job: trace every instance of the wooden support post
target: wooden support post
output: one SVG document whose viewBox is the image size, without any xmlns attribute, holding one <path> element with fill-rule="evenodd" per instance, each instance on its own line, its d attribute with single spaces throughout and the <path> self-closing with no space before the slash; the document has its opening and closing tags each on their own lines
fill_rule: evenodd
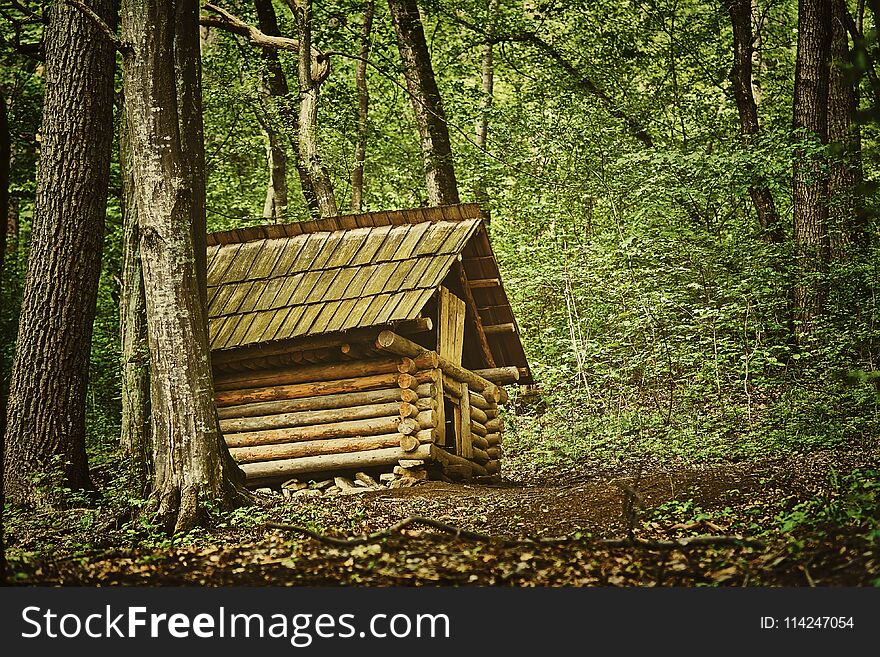
<svg viewBox="0 0 880 657">
<path fill-rule="evenodd" d="M 459 401 L 460 415 L 460 421 L 461 449 L 456 451 L 463 457 L 469 459 L 473 458 L 473 448 L 471 435 L 470 397 L 468 393 L 467 384 L 462 383 L 462 394 Z"/>
<path fill-rule="evenodd" d="M 465 297 L 465 301 L 471 316 L 471 321 L 475 330 L 484 358 L 487 364 L 490 368 L 495 368 L 496 364 L 489 344 L 486 335 L 479 311 L 470 286 L 467 277 L 464 267 L 460 261 L 456 261 L 454 266 Z"/>
</svg>

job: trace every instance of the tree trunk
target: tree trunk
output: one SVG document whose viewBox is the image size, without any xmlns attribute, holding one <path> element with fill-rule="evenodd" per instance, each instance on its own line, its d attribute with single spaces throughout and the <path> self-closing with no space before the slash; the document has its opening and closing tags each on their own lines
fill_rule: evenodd
<svg viewBox="0 0 880 657">
<path fill-rule="evenodd" d="M 269 48 L 263 48 L 263 57 L 267 68 L 266 87 L 270 96 L 264 97 L 267 123 L 266 129 L 272 151 L 269 176 L 273 176 L 273 203 L 279 204 L 280 169 L 273 173 L 272 168 L 275 163 L 280 163 L 283 157 L 286 181 L 286 153 L 280 143 L 280 131 L 275 128 L 273 122 L 273 114 L 277 113 L 282 120 L 283 128 L 292 138 L 295 154 L 295 166 L 304 198 L 311 217 L 320 217 L 319 208 L 309 173 L 299 156 L 298 142 L 299 128 L 298 116 L 292 108 L 289 85 L 276 50 Z M 254 0 L 260 31 L 271 36 L 282 36 L 271 0 Z M 277 142 L 272 144 L 273 134 Z M 284 187 L 286 196 L 286 182 Z"/>
<path fill-rule="evenodd" d="M 847 9 L 845 0 L 833 0 L 831 63 L 828 98 L 828 141 L 831 146 L 828 181 L 829 216 L 828 221 L 831 256 L 836 259 L 844 259 L 850 246 L 864 242 L 864 199 L 862 190 L 863 174 L 861 154 L 861 133 L 856 117 L 858 102 L 856 82 L 849 72 L 851 63 L 848 36 L 845 25 Z"/>
<path fill-rule="evenodd" d="M 81 11 L 60 2 L 52 5 L 45 38 L 45 62 L 46 84 L 43 107 L 42 144 L 30 249 L 8 405 L 4 486 L 9 503 L 55 506 L 61 503 L 62 486 L 75 489 L 90 487 L 85 447 L 85 408 L 90 347 L 100 268 L 113 130 L 112 121 L 115 52 L 112 44 Z M 113 0 L 92 0 L 89 5 L 109 25 L 116 25 Z"/>
<path fill-rule="evenodd" d="M 443 205 L 459 203 L 459 199 L 447 123 L 435 77 L 418 7 L 416 0 L 389 0 L 389 7 L 397 38 L 398 48 L 403 66 L 405 79 L 418 129 L 422 148 L 429 205 Z"/>
<path fill-rule="evenodd" d="M 498 0 L 489 0 L 485 37 L 482 47 L 481 86 L 481 96 L 478 116 L 475 127 L 476 145 L 480 151 L 485 151 L 487 147 L 488 127 L 488 114 L 493 102 L 494 79 L 493 50 L 493 43 Z M 478 173 L 474 188 L 475 201 L 485 205 L 489 200 L 485 184 L 485 175 L 482 171 Z"/>
<path fill-rule="evenodd" d="M 262 115 L 258 116 L 268 140 L 267 155 L 269 178 L 264 205 L 263 218 L 276 223 L 284 220 L 288 203 L 287 194 L 287 156 L 281 136 L 276 128 L 273 119 L 273 102 L 277 96 L 282 103 L 289 92 L 277 52 L 265 48 L 262 54 L 267 70 L 260 88 L 260 102 L 262 109 Z M 260 30 L 266 34 L 280 35 L 275 14 L 270 0 L 253 0 L 257 12 Z"/>
<path fill-rule="evenodd" d="M 795 154 L 793 173 L 793 234 L 798 273 L 793 293 L 795 331 L 798 336 L 809 334 L 815 319 L 822 313 L 825 300 L 824 284 L 821 280 L 829 255 L 829 247 L 827 227 L 828 211 L 827 199 L 828 183 L 825 157 L 800 148 Z M 829 71 L 831 36 L 831 9 L 829 0 L 799 0 L 797 53 L 794 88 L 793 123 L 797 140 L 811 140 L 821 146 L 827 143 L 828 131 L 827 115 L 829 91 Z"/>
<path fill-rule="evenodd" d="M 733 30 L 733 43 L 734 57 L 730 78 L 740 120 L 740 135 L 742 144 L 747 150 L 752 146 L 754 138 L 760 130 L 755 91 L 753 68 L 752 0 L 727 0 L 727 6 Z M 759 175 L 756 180 L 749 185 L 749 193 L 758 217 L 759 224 L 767 241 L 781 244 L 784 240 L 784 234 L 776 209 L 773 194 Z"/>
<path fill-rule="evenodd" d="M 205 312 L 205 211 L 199 40 L 199 6 L 197 0 L 160 0 L 151 3 L 125 0 L 123 11 L 123 37 L 133 48 L 125 57 L 124 85 L 139 225 L 151 369 L 153 478 L 150 510 L 155 510 L 167 529 L 177 532 L 187 531 L 200 520 L 201 502 L 209 500 L 227 509 L 242 499 L 233 477 L 242 475 L 233 467 L 220 434 L 214 404 Z"/>
<path fill-rule="evenodd" d="M 313 71 L 311 48 L 311 0 L 289 0 L 296 19 L 299 39 L 298 70 L 300 107 L 299 116 L 299 149 L 300 157 L 308 171 L 309 176 L 321 216 L 336 216 L 338 212 L 331 178 L 319 155 L 317 131 L 317 118 L 319 83 Z"/>
<path fill-rule="evenodd" d="M 369 97 L 366 77 L 367 67 L 366 61 L 369 56 L 371 44 L 371 35 L 374 10 L 374 0 L 364 1 L 363 22 L 360 35 L 360 43 L 359 60 L 356 66 L 356 83 L 358 102 L 358 113 L 357 138 L 354 157 L 355 163 L 351 176 L 351 212 L 356 213 L 362 212 L 363 206 L 364 172 L 365 163 L 366 145 L 369 124 L 368 119 Z"/>
<path fill-rule="evenodd" d="M 6 228 L 5 221 L 9 214 L 9 198 L 11 155 L 11 137 L 9 129 L 7 99 L 1 87 L 0 90 L 0 217 L 4 222 L 0 235 L 0 276 L 3 273 L 7 248 L 6 237 Z"/>
<path fill-rule="evenodd" d="M 133 491 L 140 496 L 148 492 L 150 464 L 149 371 L 149 348 L 147 340 L 146 313 L 146 303 L 140 253 L 140 236 L 135 188 L 133 175 L 131 148 L 124 121 L 120 129 L 119 152 L 123 194 L 123 244 L 122 289 L 120 312 L 122 375 L 122 422 L 120 442 L 121 450 L 127 462 Z"/>
</svg>

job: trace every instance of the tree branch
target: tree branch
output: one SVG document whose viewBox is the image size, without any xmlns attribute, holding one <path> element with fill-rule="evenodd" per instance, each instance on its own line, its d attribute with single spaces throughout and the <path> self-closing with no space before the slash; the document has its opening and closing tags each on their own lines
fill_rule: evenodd
<svg viewBox="0 0 880 657">
<path fill-rule="evenodd" d="M 79 10 L 83 14 L 110 40 L 118 52 L 125 54 L 132 51 L 132 47 L 128 44 L 124 43 L 106 23 L 106 22 L 81 0 L 62 0 L 68 5 Z"/>
<path fill-rule="evenodd" d="M 216 14 L 220 17 L 200 16 L 200 25 L 218 28 L 245 37 L 251 44 L 265 49 L 282 50 L 298 53 L 300 47 L 299 40 L 286 37 L 269 35 L 242 20 L 233 14 L 218 6 L 208 2 L 203 5 L 202 9 Z M 323 82 L 329 74 L 329 61 L 319 49 L 312 47 L 311 51 L 312 59 L 312 76 L 317 84 Z"/>
</svg>

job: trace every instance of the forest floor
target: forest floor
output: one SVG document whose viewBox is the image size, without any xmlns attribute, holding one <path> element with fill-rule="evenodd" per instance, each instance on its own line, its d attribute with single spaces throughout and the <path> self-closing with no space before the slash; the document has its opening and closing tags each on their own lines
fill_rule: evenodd
<svg viewBox="0 0 880 657">
<path fill-rule="evenodd" d="M 581 464 L 545 475 L 517 471 L 513 461 L 500 485 L 428 483 L 415 487 L 328 498 L 283 500 L 277 495 L 259 505 L 220 516 L 211 531 L 199 530 L 173 542 L 133 522 L 117 527 L 106 524 L 107 511 L 83 508 L 37 518 L 12 515 L 7 536 L 15 581 L 21 584 L 104 585 L 499 585 L 527 586 L 636 585 L 808 586 L 880 584 L 880 449 L 844 448 L 706 466 L 645 464 L 634 467 Z M 297 533 L 268 527 L 267 523 L 293 524 L 330 536 L 347 537 L 380 531 L 409 516 L 427 517 L 452 526 L 490 536 L 492 540 L 473 540 L 417 525 L 359 545 L 331 545 Z M 762 545 L 749 547 L 724 539 L 717 544 L 682 547 L 669 545 L 669 541 L 702 535 L 750 537 Z M 561 537 L 570 540 L 549 546 L 536 541 L 504 542 L 508 539 Z M 634 492 L 639 498 L 634 515 L 626 516 L 623 502 Z M 631 541 L 613 545 L 606 540 L 630 537 Z"/>
</svg>

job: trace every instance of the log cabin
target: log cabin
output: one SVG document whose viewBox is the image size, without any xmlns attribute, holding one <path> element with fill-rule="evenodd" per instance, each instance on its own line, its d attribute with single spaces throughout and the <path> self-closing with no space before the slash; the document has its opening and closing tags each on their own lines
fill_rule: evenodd
<svg viewBox="0 0 880 657">
<path fill-rule="evenodd" d="M 208 298 L 209 332 L 217 409 L 223 437 L 253 488 L 295 477 L 305 479 L 330 474 L 389 470 L 400 461 L 423 461 L 432 475 L 461 480 L 500 473 L 503 427 L 498 407 L 508 400 L 505 384 L 532 384 L 532 376 L 487 233 L 488 218 L 477 204 L 466 204 L 334 217 L 282 225 L 264 225 L 208 234 Z"/>
</svg>

